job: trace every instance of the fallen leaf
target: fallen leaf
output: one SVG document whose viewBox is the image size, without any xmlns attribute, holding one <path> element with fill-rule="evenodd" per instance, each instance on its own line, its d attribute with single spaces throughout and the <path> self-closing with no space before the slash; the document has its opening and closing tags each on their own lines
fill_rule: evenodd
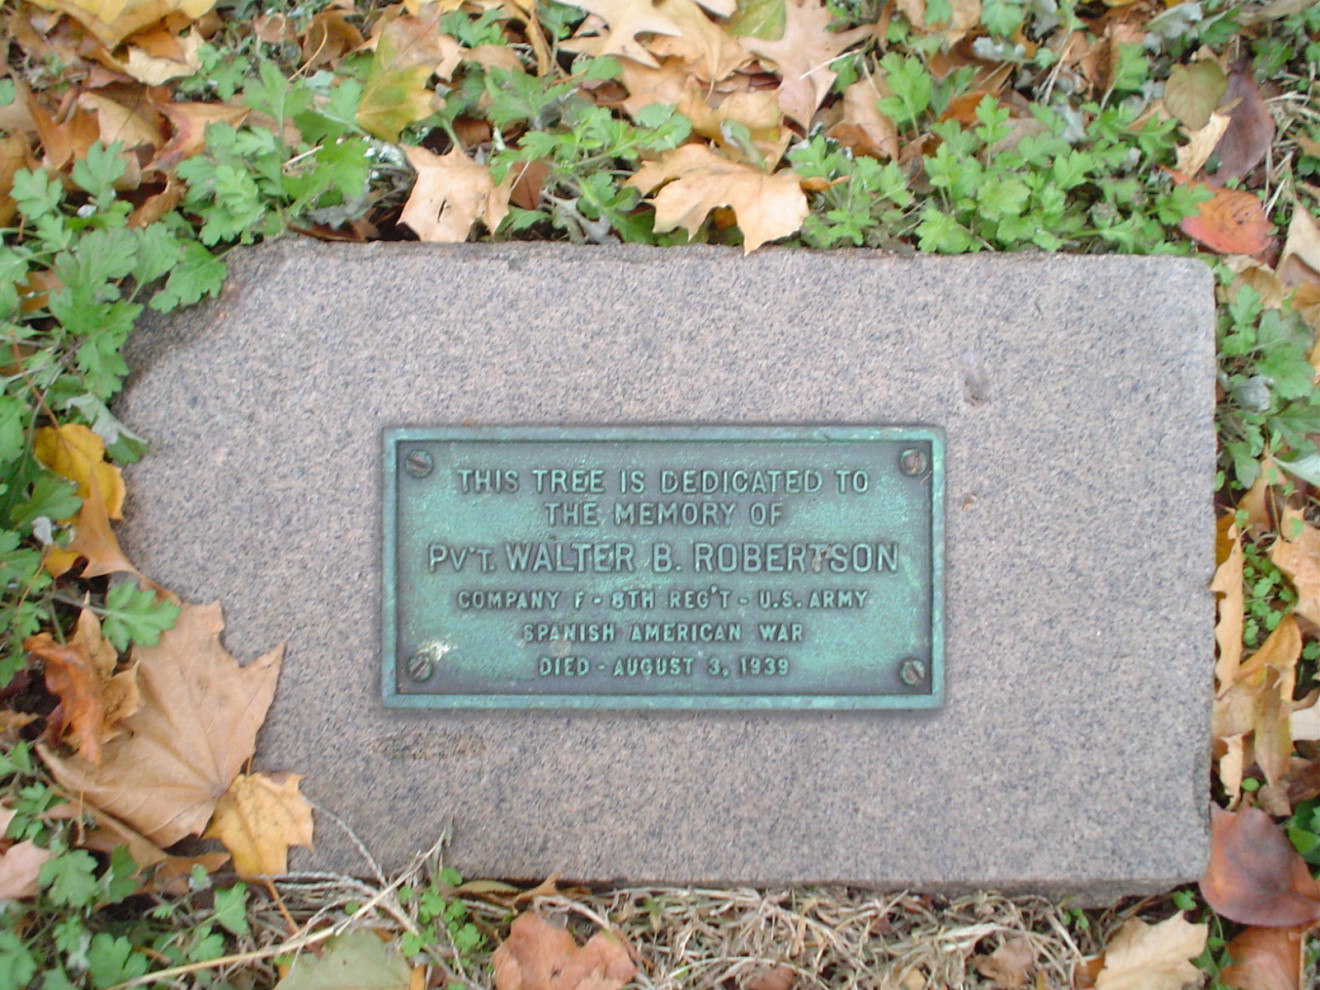
<svg viewBox="0 0 1320 990">
<path fill-rule="evenodd" d="M 481 218 L 489 232 L 494 232 L 507 214 L 510 182 L 496 186 L 486 166 L 476 163 L 457 147 L 441 157 L 421 147 L 404 147 L 407 158 L 417 173 L 417 180 L 399 218 L 425 242 L 457 243 L 465 241 L 474 223 Z"/>
<path fill-rule="evenodd" d="M 617 55 L 656 69 L 660 65 L 639 38 L 638 34 L 651 34 L 675 37 L 682 34 L 682 30 L 669 16 L 659 11 L 650 0 L 582 0 L 576 5 L 603 20 L 610 30 L 588 49 L 594 55 Z"/>
<path fill-rule="evenodd" d="M 381 31 L 359 102 L 356 120 L 367 132 L 385 141 L 396 143 L 402 128 L 429 115 L 432 111 L 432 92 L 426 84 L 441 59 L 435 17 L 426 19 L 404 15 L 389 21 Z"/>
<path fill-rule="evenodd" d="M 57 427 L 43 427 L 37 430 L 33 442 L 33 455 L 51 471 L 75 483 L 80 498 L 86 499 L 91 491 L 91 480 L 94 475 L 107 514 L 114 519 L 120 519 L 125 492 L 120 469 L 104 461 L 105 449 L 104 440 L 87 427 L 79 424 L 67 424 Z"/>
<path fill-rule="evenodd" d="M 200 68 L 200 47 L 202 43 L 201 35 L 194 29 L 180 39 L 180 51 L 177 55 L 159 56 L 151 54 L 142 48 L 134 45 L 128 47 L 125 68 L 128 74 L 141 82 L 154 86 L 161 85 L 171 80 L 192 75 Z"/>
<path fill-rule="evenodd" d="M 1239 668 L 1232 681 L 1220 688 L 1212 713 L 1213 735 L 1219 739 L 1252 731 L 1256 759 L 1271 784 L 1277 784 L 1288 769 L 1292 746 L 1289 724 L 1297 661 L 1300 656 L 1302 642 L 1295 617 L 1291 614 L 1284 617 L 1258 650 Z"/>
<path fill-rule="evenodd" d="M 1270 550 L 1270 561 L 1286 574 L 1293 585 L 1298 597 L 1295 612 L 1320 626 L 1320 531 L 1304 521 L 1300 513 L 1288 509 L 1279 527 L 1279 537 Z M 1287 535 L 1296 531 L 1296 536 L 1289 540 Z"/>
<path fill-rule="evenodd" d="M 162 169 L 171 169 L 181 161 L 200 153 L 205 147 L 205 127 L 212 123 L 223 123 L 237 127 L 249 113 L 248 108 L 216 103 L 180 102 L 176 103 L 166 103 L 160 107 L 161 112 L 169 121 L 173 129 L 172 135 L 156 156 L 155 165 Z M 170 181 L 175 181 L 171 174 Z"/>
<path fill-rule="evenodd" d="M 1259 809 L 1248 807 L 1231 813 L 1212 804 L 1210 861 L 1200 886 L 1203 897 L 1216 912 L 1241 924 L 1274 927 L 1294 927 L 1320 919 L 1320 889 L 1311 877 L 1307 865 L 1269 815 Z"/>
<path fill-rule="evenodd" d="M 275 990 L 409 990 L 411 983 L 410 967 L 394 943 L 383 941 L 370 931 L 358 931 L 327 940 L 319 956 L 305 953 L 295 958 L 287 975 L 276 984 Z"/>
<path fill-rule="evenodd" d="M 1244 60 L 1229 73 L 1225 93 L 1219 105 L 1228 112 L 1230 119 L 1229 126 L 1215 149 L 1220 160 L 1215 179 L 1222 183 L 1243 177 L 1263 160 L 1274 138 L 1275 123 L 1255 84 L 1250 61 Z"/>
<path fill-rule="evenodd" d="M 1246 255 L 1231 255 L 1224 258 L 1224 263 L 1234 272 L 1236 277 L 1229 287 L 1230 298 L 1234 298 L 1243 286 L 1248 286 L 1258 293 L 1262 309 L 1279 308 L 1288 294 L 1288 289 L 1279 278 L 1275 271 L 1256 259 Z"/>
<path fill-rule="evenodd" d="M 29 95 L 28 106 L 41 146 L 43 164 L 52 169 L 59 171 L 76 159 L 83 157 L 89 147 L 100 138 L 99 124 L 96 117 L 76 104 L 57 122 L 36 98 Z"/>
<path fill-rule="evenodd" d="M 729 35 L 736 37 L 753 37 L 765 40 L 776 40 L 782 37 L 786 26 L 786 0 L 737 0 L 736 11 L 726 24 L 725 29 Z"/>
<path fill-rule="evenodd" d="M 973 957 L 974 966 L 981 975 L 993 981 L 995 987 L 1005 990 L 1015 990 L 1025 985 L 1028 971 L 1036 962 L 1037 952 L 1029 939 L 1022 937 L 1016 937 L 1005 941 L 989 955 L 980 955 Z"/>
<path fill-rule="evenodd" d="M 102 637 L 100 622 L 94 613 L 84 607 L 77 621 L 75 635 L 65 644 L 56 643 L 49 633 L 43 632 L 26 639 L 22 646 L 44 662 L 46 688 L 59 699 L 63 733 L 73 730 L 79 755 L 90 763 L 100 763 L 101 744 L 119 733 L 117 723 L 132 714 L 140 706 L 135 667 L 115 674 L 118 656 L 113 646 Z"/>
<path fill-rule="evenodd" d="M 751 61 L 751 55 L 721 28 L 712 22 L 693 0 L 659 0 L 655 9 L 675 24 L 681 32 L 678 36 L 658 36 L 649 43 L 648 49 L 661 57 L 679 57 L 695 78 L 704 84 L 711 84 L 724 79 L 740 67 Z"/>
<path fill-rule="evenodd" d="M 1257 254 L 1269 248 L 1273 228 L 1258 197 L 1250 192 L 1213 186 L 1206 186 L 1213 192 L 1210 200 L 1198 204 L 1198 213 L 1182 219 L 1179 225 L 1186 234 L 1215 251 L 1224 254 Z"/>
<path fill-rule="evenodd" d="M 0 901 L 33 897 L 38 893 L 38 874 L 42 866 L 53 857 L 53 853 L 37 846 L 31 841 L 23 841 L 10 846 L 0 857 Z"/>
<path fill-rule="evenodd" d="M 1219 64 L 1210 58 L 1187 65 L 1174 65 L 1170 71 L 1165 87 L 1163 100 L 1165 108 L 1192 132 L 1205 127 L 1227 88 L 1227 78 Z"/>
<path fill-rule="evenodd" d="M 1228 797 L 1230 809 L 1236 807 L 1241 797 L 1241 786 L 1244 776 L 1246 761 L 1246 732 L 1214 740 L 1224 746 L 1224 753 L 1219 759 L 1219 773 L 1220 781 Z"/>
<path fill-rule="evenodd" d="M 1311 214 L 1299 200 L 1294 199 L 1292 216 L 1279 262 L 1278 269 L 1282 272 L 1290 259 L 1296 259 L 1314 271 L 1320 271 L 1320 230 Z"/>
<path fill-rule="evenodd" d="M 310 72 L 338 61 L 346 53 L 356 50 L 363 42 L 362 33 L 348 20 L 344 11 L 331 9 L 320 11 L 313 16 L 302 42 L 301 55 Z"/>
<path fill-rule="evenodd" d="M 1096 990 L 1182 990 L 1185 984 L 1199 981 L 1203 974 L 1190 962 L 1204 950 L 1208 931 L 1208 925 L 1188 923 L 1180 913 L 1155 925 L 1150 925 L 1138 918 L 1130 918 L 1106 946 L 1103 966 L 1095 980 Z"/>
<path fill-rule="evenodd" d="M 218 802 L 212 821 L 202 837 L 219 839 L 231 853 L 236 873 L 244 879 L 287 873 L 288 849 L 289 845 L 311 846 L 313 827 L 311 807 L 299 792 L 300 775 L 287 774 L 272 776 L 258 773 L 238 776 Z"/>
<path fill-rule="evenodd" d="M 694 131 L 709 139 L 727 153 L 744 160 L 741 149 L 731 145 L 725 137 L 724 125 L 731 120 L 746 127 L 751 142 L 770 170 L 776 166 L 793 135 L 791 131 L 782 125 L 783 120 L 775 95 L 770 91 L 735 92 L 726 96 L 713 107 L 704 94 L 705 90 L 689 83 L 678 102 L 676 109 L 690 120 Z"/>
<path fill-rule="evenodd" d="M 14 175 L 19 170 L 29 167 L 30 148 L 28 139 L 24 134 L 13 133 L 0 137 L 0 226 L 9 226 L 17 214 L 17 207 L 11 195 Z"/>
<path fill-rule="evenodd" d="M 199 18 L 213 7 L 217 0 L 31 0 L 36 6 L 65 13 L 84 25 L 108 48 L 113 49 L 126 37 L 174 13 L 180 13 L 193 20 Z"/>
<path fill-rule="evenodd" d="M 133 105 L 127 105 L 112 98 L 103 91 L 83 93 L 79 98 L 79 105 L 96 115 L 101 143 L 107 146 L 118 141 L 125 150 L 145 148 L 153 151 L 164 143 L 159 117 L 150 103 L 142 95 L 140 87 L 136 93 L 125 92 L 119 93 Z"/>
<path fill-rule="evenodd" d="M 603 930 L 594 934 L 585 946 L 578 947 L 570 933 L 547 922 L 533 912 L 525 912 L 513 921 L 508 938 L 491 955 L 496 990 L 616 990 L 632 979 L 636 971 L 626 943 L 618 934 Z"/>
<path fill-rule="evenodd" d="M 73 537 L 66 548 L 54 545 L 47 548 L 44 565 L 50 575 L 58 577 L 68 571 L 80 557 L 87 561 L 81 573 L 82 578 L 90 578 L 113 573 L 139 573 L 123 553 L 110 526 L 109 513 L 101 496 L 98 477 L 94 474 L 89 477 L 90 491 L 83 499 L 79 511 L 73 522 Z"/>
<path fill-rule="evenodd" d="M 1193 176 L 1200 172 L 1222 138 L 1231 121 L 1227 114 L 1216 112 L 1211 114 L 1205 125 L 1188 133 L 1189 144 L 1176 148 L 1176 168 L 1179 173 L 1188 176 Z"/>
<path fill-rule="evenodd" d="M 834 59 L 850 46 L 871 32 L 870 25 L 839 33 L 830 32 L 828 28 L 834 18 L 821 0 L 786 0 L 786 28 L 781 38 L 773 41 L 750 37 L 741 43 L 750 52 L 773 63 L 780 72 L 781 81 L 777 94 L 783 113 L 806 130 L 810 129 L 811 121 L 837 76 L 829 67 Z"/>
<path fill-rule="evenodd" d="M 768 174 L 752 166 L 733 162 L 717 154 L 705 145 L 689 144 L 664 153 L 658 161 L 645 163 L 626 184 L 648 193 L 665 184 L 651 201 L 656 209 L 655 230 L 662 233 L 682 226 L 693 237 L 708 214 L 718 206 L 731 206 L 744 237 L 744 250 L 747 254 L 767 241 L 795 233 L 810 211 L 796 175 L 791 172 Z"/>
<path fill-rule="evenodd" d="M 620 61 L 620 80 L 630 95 L 623 103 L 624 110 L 634 117 L 643 108 L 658 103 L 670 105 L 677 105 L 689 84 L 689 75 L 680 59 L 666 59 L 659 67 L 653 68 L 628 60 Z"/>
<path fill-rule="evenodd" d="M 61 758 L 43 744 L 38 751 L 63 789 L 126 823 L 163 848 L 188 835 L 201 835 L 218 801 L 254 751 L 256 735 L 273 697 L 283 646 L 278 647 L 243 668 L 219 644 L 223 624 L 219 603 L 203 606 L 182 605 L 175 627 L 163 633 L 157 647 L 134 647 L 142 706 L 122 724 L 131 734 L 107 742 L 99 768 L 77 757 Z"/>
<path fill-rule="evenodd" d="M 1215 627 L 1215 636 L 1219 652 L 1215 667 L 1216 676 L 1221 684 L 1227 685 L 1233 681 L 1240 666 L 1242 652 L 1245 602 L 1243 581 L 1244 555 L 1241 538 L 1235 526 L 1229 526 L 1226 537 L 1231 541 L 1229 553 L 1216 570 L 1211 586 L 1212 592 L 1219 596 L 1217 600 L 1218 620 Z"/>
<path fill-rule="evenodd" d="M 1231 962 L 1218 972 L 1217 979 L 1222 986 L 1243 990 L 1301 990 L 1303 928 L 1249 927 L 1232 939 L 1224 949 Z"/>
<path fill-rule="evenodd" d="M 881 159 L 892 159 L 898 156 L 898 132 L 893 122 L 878 111 L 877 104 L 882 95 L 872 76 L 858 80 L 845 88 L 842 101 L 843 119 L 829 131 L 829 136 L 859 154 Z"/>
</svg>

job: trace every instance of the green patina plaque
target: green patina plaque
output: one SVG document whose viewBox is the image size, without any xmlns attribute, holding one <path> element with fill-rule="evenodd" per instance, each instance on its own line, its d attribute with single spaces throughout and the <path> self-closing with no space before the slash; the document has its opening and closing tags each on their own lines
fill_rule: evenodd
<svg viewBox="0 0 1320 990">
<path fill-rule="evenodd" d="M 428 708 L 912 709 L 939 707 L 943 699 L 944 438 L 937 429 L 918 427 L 458 427 L 384 431 L 383 695 L 386 706 Z"/>
</svg>

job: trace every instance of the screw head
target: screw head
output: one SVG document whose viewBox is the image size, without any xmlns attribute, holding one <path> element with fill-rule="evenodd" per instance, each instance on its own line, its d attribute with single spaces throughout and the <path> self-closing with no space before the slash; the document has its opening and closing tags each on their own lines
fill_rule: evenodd
<svg viewBox="0 0 1320 990">
<path fill-rule="evenodd" d="M 415 681 L 423 682 L 429 679 L 434 671 L 434 664 L 430 651 L 422 651 L 409 658 L 406 665 L 409 676 Z"/>
<path fill-rule="evenodd" d="M 899 670 L 900 679 L 906 684 L 914 687 L 924 682 L 926 678 L 926 667 L 923 662 L 915 658 L 907 658 L 901 662 Z"/>
<path fill-rule="evenodd" d="M 405 471 L 411 476 L 419 479 L 428 476 L 434 468 L 434 461 L 432 455 L 426 450 L 416 449 L 409 452 L 406 456 L 404 462 Z"/>
<path fill-rule="evenodd" d="M 915 448 L 910 448 L 903 451 L 900 457 L 900 468 L 907 475 L 914 476 L 924 473 L 927 466 L 927 459 L 925 454 L 922 450 Z"/>
</svg>

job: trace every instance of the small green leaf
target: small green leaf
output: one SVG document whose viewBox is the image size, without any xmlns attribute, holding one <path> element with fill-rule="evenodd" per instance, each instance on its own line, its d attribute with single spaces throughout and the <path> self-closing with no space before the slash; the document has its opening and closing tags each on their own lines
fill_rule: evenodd
<svg viewBox="0 0 1320 990">
<path fill-rule="evenodd" d="M 123 582 L 113 586 L 107 594 L 102 619 L 103 636 L 122 654 L 132 642 L 149 647 L 157 644 L 162 633 L 172 627 L 179 613 L 179 607 L 165 599 L 158 600 L 150 588 L 139 588 L 131 582 Z"/>
<path fill-rule="evenodd" d="M 67 850 L 43 864 L 38 872 L 38 883 L 53 904 L 83 907 L 90 905 L 100 886 L 95 875 L 96 861 L 85 849 Z"/>
<path fill-rule="evenodd" d="M 410 983 L 410 970 L 406 960 L 397 947 L 383 942 L 370 931 L 359 931 L 328 940 L 320 958 L 307 953 L 296 958 L 288 974 L 276 985 L 276 990 L 408 990 Z"/>
<path fill-rule="evenodd" d="M 228 889 L 215 889 L 214 921 L 239 938 L 246 936 L 249 930 L 246 915 L 246 885 L 240 882 Z"/>
</svg>

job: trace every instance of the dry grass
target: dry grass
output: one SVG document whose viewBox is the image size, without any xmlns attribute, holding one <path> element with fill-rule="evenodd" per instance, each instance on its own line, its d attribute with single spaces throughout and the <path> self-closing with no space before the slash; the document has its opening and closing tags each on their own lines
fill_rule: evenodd
<svg viewBox="0 0 1320 990">
<path fill-rule="evenodd" d="M 491 990 L 489 955 L 517 913 L 530 908 L 585 937 L 602 926 L 623 932 L 640 962 L 635 984 L 642 990 L 787 990 L 788 986 L 837 990 L 901 990 L 982 988 L 995 985 L 979 973 L 974 962 L 1012 939 L 1026 939 L 1037 959 L 1028 985 L 1038 990 L 1071 988 L 1084 957 L 1098 953 L 1107 937 L 1129 915 L 1150 903 L 1132 905 L 1123 911 L 1079 913 L 1038 897 L 1006 897 L 986 892 L 951 900 L 907 892 L 887 894 L 842 887 L 806 887 L 774 890 L 660 887 L 560 890 L 550 881 L 529 892 L 496 883 L 470 882 L 452 892 L 486 937 L 483 949 L 467 954 L 457 952 L 443 924 L 431 927 L 434 940 L 424 951 L 432 971 L 429 985 Z M 401 888 L 426 889 L 439 875 L 446 835 L 401 875 L 388 879 L 372 864 L 373 880 L 330 874 L 297 874 L 277 880 L 264 891 L 253 884 L 249 934 L 241 952 L 207 964 L 157 973 L 125 985 L 192 987 L 200 969 L 218 974 L 239 989 L 273 987 L 289 957 L 341 932 L 364 927 L 395 934 L 419 931 L 417 897 L 400 895 Z"/>
</svg>

